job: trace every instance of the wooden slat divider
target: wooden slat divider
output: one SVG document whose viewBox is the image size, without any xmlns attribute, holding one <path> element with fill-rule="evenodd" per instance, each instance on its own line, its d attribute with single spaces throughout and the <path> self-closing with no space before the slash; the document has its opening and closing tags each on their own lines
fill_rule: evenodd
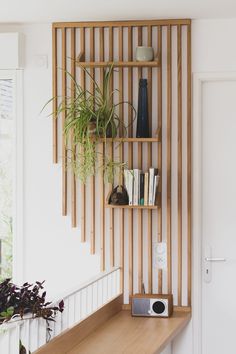
<svg viewBox="0 0 236 354">
<path fill-rule="evenodd" d="M 114 241 L 114 211 L 112 208 L 110 211 L 110 266 L 114 268 L 115 262 Z M 110 27 L 109 30 L 109 61 L 113 62 L 113 57 L 114 53 L 113 48 L 113 27 Z M 110 92 L 114 91 L 113 90 L 114 80 L 113 72 L 111 76 L 110 87 Z M 110 146 L 110 158 L 113 159 L 114 154 L 113 143 L 111 143 Z M 113 184 L 111 184 L 110 187 L 111 191 L 113 188 Z"/>
<path fill-rule="evenodd" d="M 86 191 L 85 184 L 83 183 L 81 183 L 81 242 L 85 242 L 86 240 Z M 86 53 L 85 52 L 85 29 L 82 27 L 80 30 L 80 52 Z M 80 84 L 82 88 L 83 89 L 87 88 L 86 87 L 85 73 L 81 68 L 80 73 Z M 82 147 L 80 153 L 83 154 L 83 150 Z"/>
<path fill-rule="evenodd" d="M 172 292 L 172 261 L 171 242 L 172 244 L 171 235 L 171 131 L 172 109 L 172 70 L 171 39 L 171 26 L 168 26 L 167 29 L 167 219 L 167 272 L 168 270 L 167 279 L 167 290 L 170 295 Z"/>
<path fill-rule="evenodd" d="M 187 253 L 188 264 L 187 268 L 188 278 L 188 306 L 191 306 L 191 288 L 192 276 L 191 278 L 192 272 L 192 252 L 191 229 L 191 217 L 192 207 L 191 203 L 192 191 L 191 168 L 192 164 L 191 145 L 191 138 L 192 134 L 191 119 L 192 119 L 191 114 L 192 114 L 191 107 L 192 84 L 191 77 L 191 28 L 190 23 L 187 27 L 187 232 L 188 244 L 187 249 L 188 255 Z"/>
<path fill-rule="evenodd" d="M 65 121 L 66 113 L 64 109 L 61 114 L 62 137 L 62 215 L 65 216 L 67 215 L 67 156 L 66 143 L 64 133 Z M 66 28 L 62 28 L 62 69 L 61 73 L 62 77 L 62 95 L 63 105 L 66 105 Z"/>
<path fill-rule="evenodd" d="M 143 212 L 142 210 L 138 210 L 138 290 L 140 294 L 142 290 L 143 280 Z M 139 162 L 138 160 L 139 165 L 138 168 L 142 170 L 143 161 L 142 157 L 142 153 L 143 145 L 141 141 L 139 144 L 138 142 L 138 152 Z M 138 27 L 138 46 L 142 46 L 142 27 Z M 138 83 L 141 78 L 142 76 L 142 68 L 138 68 Z"/>
<path fill-rule="evenodd" d="M 124 289 L 124 210 L 122 207 L 120 210 L 120 221 L 119 225 L 120 229 L 120 258 L 121 274 L 120 281 L 121 287 L 121 291 L 125 290 Z M 119 71 L 119 82 L 118 86 L 119 92 L 119 102 L 123 102 L 124 97 L 123 92 L 123 71 L 122 67 Z M 123 59 L 123 28 L 119 26 L 119 60 L 122 61 Z M 119 157 L 121 161 L 124 161 L 124 147 L 123 143 L 119 143 Z M 119 117 L 122 123 L 123 121 L 124 123 L 124 114 L 123 105 L 119 105 Z M 124 181 L 122 173 L 119 178 L 119 185 L 123 185 Z M 119 135 L 121 138 L 124 134 L 123 128 L 121 125 L 119 131 Z"/>
<path fill-rule="evenodd" d="M 182 30 L 180 24 L 177 28 L 177 59 L 178 81 L 177 85 L 178 91 L 178 306 L 181 306 L 182 302 Z"/>
<path fill-rule="evenodd" d="M 158 77 L 157 82 L 158 88 L 157 86 L 158 94 L 157 98 L 158 100 L 158 127 L 159 128 L 161 133 L 162 121 L 162 62 L 160 57 L 161 64 L 158 70 Z M 161 191 L 162 183 L 162 144 L 158 144 L 158 167 L 160 171 L 160 176 L 161 176 L 159 184 L 159 191 Z M 158 243 L 162 242 L 162 208 L 159 208 L 157 214 L 158 212 Z M 162 28 L 160 25 L 158 28 L 158 53 L 162 54 Z M 162 269 L 158 269 L 158 293 L 162 293 Z"/>
<path fill-rule="evenodd" d="M 149 293 L 152 293 L 153 273 L 152 250 L 152 212 L 150 209 L 148 212 L 148 289 Z M 149 128 L 150 136 L 152 136 L 152 68 L 148 68 L 148 104 L 149 124 Z M 147 155 L 148 162 L 148 166 L 151 167 L 152 165 L 152 145 L 148 143 L 148 157 Z M 148 25 L 148 46 L 152 46 L 152 27 Z"/>
<path fill-rule="evenodd" d="M 132 295 L 133 293 L 133 210 L 129 210 L 129 294 Z M 132 68 L 128 68 L 128 102 L 133 102 L 133 81 Z M 131 61 L 132 59 L 132 28 L 130 25 L 128 28 L 128 60 Z M 130 143 L 128 146 L 128 159 L 129 169 L 133 169 L 133 144 Z M 129 106 L 128 113 L 128 125 L 129 123 L 128 133 L 129 137 L 133 137 L 132 115 L 132 111 L 130 107 Z"/>
<path fill-rule="evenodd" d="M 101 258 L 100 267 L 101 271 L 104 271 L 106 267 L 105 266 L 105 253 L 106 249 L 105 240 L 105 194 L 104 177 L 104 173 L 102 170 L 100 174 L 101 176 L 100 190 L 101 198 L 101 203 L 100 220 L 101 224 L 100 231 L 100 250 Z M 104 28 L 100 26 L 99 31 L 99 40 L 100 44 L 99 49 L 99 56 L 100 60 L 104 60 Z M 103 76 L 104 70 L 102 67 L 100 70 L 100 86 L 103 92 Z M 101 144 L 102 160 L 105 152 L 105 149 L 104 144 Z"/>
<path fill-rule="evenodd" d="M 76 177 L 74 172 L 72 168 L 71 173 L 71 215 L 72 227 L 77 227 L 77 216 L 76 185 Z M 75 77 L 75 48 L 75 28 L 72 28 L 71 31 L 71 75 L 74 79 Z M 73 80 L 71 80 L 71 97 L 74 98 L 75 96 L 75 84 Z M 72 149 L 71 161 L 72 165 L 73 165 L 76 158 L 76 149 L 75 151 Z M 71 141 L 73 141 L 74 137 L 73 130 L 71 133 Z"/>
<path fill-rule="evenodd" d="M 147 273 L 147 291 L 151 293 L 153 289 L 153 227 L 157 225 L 157 242 L 167 242 L 167 292 L 171 294 L 176 291 L 178 306 L 182 306 L 186 294 L 188 306 L 191 306 L 191 163 L 191 20 L 174 20 L 167 20 L 63 23 L 54 23 L 52 30 L 53 66 L 53 162 L 58 163 L 58 134 L 63 134 L 66 116 L 66 111 L 56 118 L 58 103 L 58 91 L 65 100 L 69 91 L 74 98 L 75 86 L 72 79 L 68 91 L 66 74 L 67 60 L 71 58 L 71 75 L 76 78 L 76 68 L 80 66 L 79 73 L 79 82 L 82 88 L 95 93 L 93 81 L 86 85 L 86 76 L 83 68 L 87 68 L 93 78 L 100 72 L 99 86 L 103 89 L 103 75 L 107 65 L 114 62 L 114 67 L 118 67 L 117 82 L 112 75 L 110 90 L 118 89 L 119 101 L 134 102 L 134 73 L 138 72 L 138 80 L 147 71 L 149 123 L 151 134 L 153 120 L 156 116 L 152 110 L 152 100 L 157 98 L 157 136 L 140 140 L 136 139 L 132 127 L 133 112 L 130 106 L 126 110 L 121 104 L 117 109 L 119 117 L 123 122 L 127 113 L 128 123 L 128 137 L 124 137 L 123 128 L 119 127 L 119 136 L 114 139 L 99 138 L 96 143 L 101 161 L 106 157 L 116 158 L 115 147 L 118 147 L 118 156 L 123 162 L 127 152 L 128 169 L 138 168 L 142 171 L 146 159 L 148 168 L 153 165 L 158 168 L 161 177 L 158 189 L 158 206 L 112 206 L 106 204 L 107 190 L 104 183 L 104 170 L 100 171 L 97 181 L 94 176 L 90 178 L 91 200 L 87 201 L 86 186 L 80 182 L 81 193 L 77 195 L 76 175 L 71 171 L 70 199 L 68 194 L 67 158 L 75 159 L 78 153 L 83 153 L 83 149 L 73 152 L 67 156 L 67 148 L 65 140 L 62 135 L 62 215 L 67 215 L 68 200 L 71 200 L 71 218 L 72 228 L 77 226 L 77 196 L 81 206 L 81 241 L 85 242 L 87 238 L 87 229 L 91 229 L 90 240 L 91 253 L 94 254 L 97 248 L 97 235 L 100 235 L 101 271 L 106 270 L 106 259 L 112 268 L 116 262 L 115 223 L 119 222 L 119 238 L 121 275 L 120 282 L 122 291 L 128 291 L 131 296 L 134 291 L 134 279 L 138 279 L 138 291 L 141 293 L 144 275 L 144 260 Z M 147 34 L 147 46 L 157 45 L 158 58 L 151 62 L 135 62 L 133 56 L 133 34 L 137 35 L 136 42 L 142 46 L 143 28 Z M 178 143 L 172 139 L 172 80 L 177 83 L 177 117 Z M 177 200 L 171 189 L 172 181 L 172 151 L 176 146 L 178 154 L 177 169 Z M 172 273 L 172 236 L 177 242 L 177 272 Z M 187 179 L 187 216 L 183 215 L 183 174 Z M 171 204 L 177 201 L 178 222 L 175 229 L 172 229 Z M 128 289 L 126 289 L 124 280 L 126 236 L 128 244 Z M 177 27 L 177 57 L 172 57 L 172 30 Z M 158 269 L 158 294 L 164 291 L 163 270 Z M 187 256 L 187 289 L 183 285 L 183 258 Z M 187 251 L 183 246 L 182 223 L 187 221 Z M 95 206 L 95 192 L 97 183 L 101 194 L 99 212 Z M 99 56 L 95 59 L 95 31 L 99 31 Z M 134 255 L 134 223 L 137 223 L 137 251 Z M 86 213 L 87 203 L 91 203 L 91 216 L 89 228 Z M 182 89 L 183 75 L 186 71 L 187 77 L 187 93 Z M 166 196 L 162 197 L 161 191 L 164 184 L 161 178 L 166 175 Z M 183 167 L 183 155 L 187 147 L 187 172 Z M 157 73 L 156 94 L 152 91 L 154 72 Z M 183 145 L 184 124 L 187 124 L 187 144 Z M 80 37 L 79 53 L 75 52 L 78 33 Z M 134 150 L 137 146 L 139 159 L 134 163 Z M 185 108 L 185 95 L 186 97 L 187 122 L 182 118 Z M 162 210 L 162 198 L 166 198 L 166 211 Z M 100 230 L 96 232 L 96 221 L 100 217 Z M 144 223 L 147 228 L 147 238 L 144 243 Z M 127 42 L 127 59 L 124 52 L 123 44 Z M 106 224 L 110 222 L 109 233 L 106 238 Z M 57 67 L 60 58 L 62 71 L 58 72 Z M 163 117 L 163 101 L 166 105 L 166 115 Z M 123 175 L 118 178 L 119 184 L 124 184 Z M 108 58 L 105 58 L 105 46 L 109 49 Z M 127 73 L 127 88 L 124 88 L 124 78 Z M 173 290 L 172 279 L 178 284 L 177 288 Z M 118 57 L 114 58 L 114 48 L 118 49 Z M 162 56 L 162 49 L 166 45 L 167 53 Z M 67 48 L 67 40 L 70 40 L 70 54 Z M 161 156 L 166 150 L 166 162 Z M 187 44 L 186 53 L 182 53 L 185 46 L 182 42 Z M 127 213 L 127 231 L 125 227 L 126 211 Z M 182 37 L 184 27 L 188 33 Z M 108 237 L 110 248 L 105 246 Z M 162 224 L 163 219 L 167 223 L 165 228 Z M 187 54 L 187 63 L 182 59 Z M 166 128 L 162 137 L 162 126 Z M 84 44 L 88 37 L 89 33 L 89 43 Z M 157 146 L 157 154 L 152 151 Z M 143 151 L 147 151 L 147 156 L 143 156 Z M 110 191 L 114 186 L 110 183 L 109 187 Z M 113 35 L 116 28 L 118 36 Z M 162 73 L 166 67 L 166 76 Z M 73 140 L 73 131 L 69 137 Z M 60 91 L 58 75 L 60 75 Z M 85 53 L 88 49 L 89 58 Z M 161 146 L 164 139 L 165 147 Z M 167 30 L 167 36 L 162 34 Z M 114 220 L 117 214 L 119 220 Z M 105 207 L 109 208 L 105 214 Z M 177 73 L 175 68 L 177 63 Z"/>
<path fill-rule="evenodd" d="M 57 163 L 58 161 L 58 119 L 56 111 L 57 111 L 58 100 L 57 95 L 58 82 L 57 77 L 57 55 L 58 57 L 57 48 L 57 29 L 53 27 L 52 32 L 52 64 L 53 68 L 52 72 L 53 90 L 52 88 L 53 98 L 53 121 L 52 119 L 53 128 L 52 126 L 53 132 L 53 163 Z"/>
<path fill-rule="evenodd" d="M 91 225 L 90 244 L 90 252 L 91 254 L 95 254 L 95 233 L 96 235 L 95 226 L 95 176 L 92 176 L 91 179 Z M 90 61 L 94 60 L 94 49 L 95 51 L 94 44 L 94 28 L 90 28 Z M 93 83 L 94 77 L 94 68 L 90 68 L 90 77 L 91 75 L 90 84 L 90 91 L 93 95 L 94 93 L 94 81 Z"/>
</svg>

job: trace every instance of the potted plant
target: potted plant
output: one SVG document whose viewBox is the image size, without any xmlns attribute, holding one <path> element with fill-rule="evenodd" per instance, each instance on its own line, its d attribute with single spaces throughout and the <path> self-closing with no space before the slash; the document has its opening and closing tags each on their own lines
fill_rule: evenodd
<svg viewBox="0 0 236 354">
<path fill-rule="evenodd" d="M 69 73 L 67 73 L 73 81 L 75 86 L 75 94 L 60 103 L 56 112 L 58 117 L 63 111 L 65 114 L 65 122 L 64 133 L 66 141 L 66 146 L 68 154 L 68 160 L 76 175 L 84 184 L 88 177 L 95 175 L 98 170 L 102 168 L 106 180 L 111 183 L 113 179 L 115 170 L 122 170 L 126 164 L 122 161 L 118 161 L 108 157 L 107 150 L 107 138 L 112 139 L 116 137 L 120 127 L 125 137 L 127 128 L 120 119 L 117 113 L 118 105 L 127 104 L 131 106 L 135 117 L 136 113 L 130 102 L 122 102 L 114 103 L 114 95 L 117 90 L 111 92 L 110 86 L 113 69 L 113 64 L 104 71 L 103 84 L 102 89 L 86 69 L 82 68 L 93 83 L 94 87 L 94 93 L 83 89 L 74 79 Z M 97 145 L 101 139 L 103 139 L 105 148 L 105 153 L 101 155 L 97 150 Z M 72 142 L 69 138 L 73 135 Z"/>
<path fill-rule="evenodd" d="M 5 279 L 0 285 L 0 326 L 9 322 L 21 320 L 26 320 L 34 318 L 42 318 L 46 321 L 47 325 L 48 341 L 50 338 L 50 322 L 55 321 L 55 317 L 58 312 L 63 312 L 64 308 L 64 302 L 65 301 L 61 300 L 58 305 L 54 305 L 50 302 L 46 301 L 46 291 L 44 291 L 44 282 L 38 282 L 38 281 L 34 284 L 25 283 L 19 287 L 12 283 L 10 279 Z M 24 345 L 20 341 L 19 346 L 20 354 L 25 353 Z M 6 325 L 3 330 L 7 329 Z"/>
</svg>

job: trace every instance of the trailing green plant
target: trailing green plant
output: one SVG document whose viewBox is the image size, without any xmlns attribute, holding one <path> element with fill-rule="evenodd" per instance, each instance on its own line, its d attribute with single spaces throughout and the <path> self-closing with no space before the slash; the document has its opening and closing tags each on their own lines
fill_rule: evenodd
<svg viewBox="0 0 236 354">
<path fill-rule="evenodd" d="M 120 105 L 128 104 L 135 118 L 136 113 L 130 102 L 122 102 L 114 103 L 114 96 L 119 90 L 111 90 L 111 82 L 113 71 L 113 64 L 103 71 L 103 86 L 101 87 L 85 68 L 81 68 L 90 79 L 94 88 L 93 92 L 83 89 L 74 79 L 70 73 L 66 72 L 74 84 L 75 89 L 73 95 L 67 98 L 60 103 L 55 113 L 58 117 L 63 112 L 65 116 L 65 121 L 64 134 L 66 142 L 66 146 L 68 153 L 68 159 L 67 164 L 71 166 L 75 173 L 84 184 L 88 177 L 95 175 L 100 167 L 104 172 L 105 180 L 111 183 L 113 180 L 115 170 L 122 170 L 126 164 L 122 161 L 116 160 L 107 157 L 107 138 L 114 139 L 117 135 L 119 130 L 123 132 L 123 136 L 126 136 L 127 128 L 117 114 L 117 110 Z M 97 146 L 101 139 L 103 139 L 105 148 L 103 153 L 98 152 Z"/>
</svg>

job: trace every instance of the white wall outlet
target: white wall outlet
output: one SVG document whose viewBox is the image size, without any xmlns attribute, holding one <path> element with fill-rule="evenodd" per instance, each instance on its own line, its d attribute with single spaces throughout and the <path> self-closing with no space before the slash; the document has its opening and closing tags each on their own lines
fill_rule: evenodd
<svg viewBox="0 0 236 354">
<path fill-rule="evenodd" d="M 167 268 L 167 246 L 166 242 L 155 242 L 153 246 L 154 256 L 154 267 L 160 269 L 166 270 Z"/>
<path fill-rule="evenodd" d="M 48 67 L 48 56 L 46 55 L 35 55 L 34 58 L 34 63 L 37 68 L 42 69 L 47 69 Z"/>
</svg>

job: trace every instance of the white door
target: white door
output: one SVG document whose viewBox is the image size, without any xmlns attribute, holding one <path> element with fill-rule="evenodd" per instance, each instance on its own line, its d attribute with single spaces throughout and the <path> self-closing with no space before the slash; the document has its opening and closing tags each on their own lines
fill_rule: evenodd
<svg viewBox="0 0 236 354">
<path fill-rule="evenodd" d="M 201 138 L 202 142 L 201 163 L 202 173 L 201 180 L 202 186 L 201 190 L 202 246 L 202 354 L 236 354 L 236 348 L 236 80 L 223 80 L 204 82 L 202 86 Z"/>
</svg>

